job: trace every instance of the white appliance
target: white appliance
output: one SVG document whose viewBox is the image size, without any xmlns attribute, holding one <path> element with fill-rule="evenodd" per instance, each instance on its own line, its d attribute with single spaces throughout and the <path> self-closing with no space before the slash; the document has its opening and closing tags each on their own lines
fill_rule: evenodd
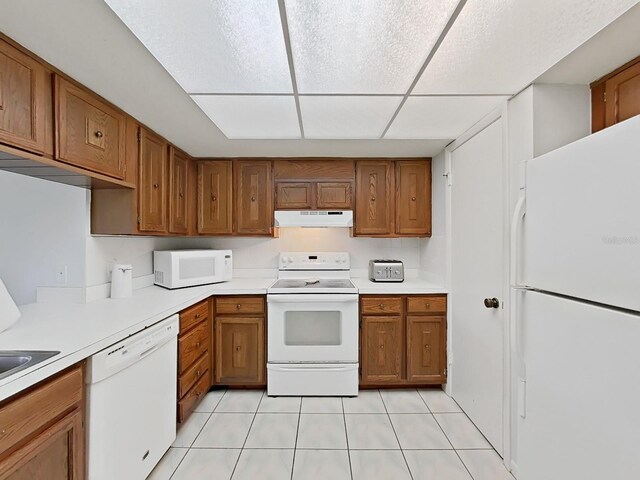
<svg viewBox="0 0 640 480">
<path fill-rule="evenodd" d="M 512 251 L 517 252 L 522 243 L 522 267 L 512 272 L 514 317 L 512 345 L 517 388 L 517 442 L 515 456 L 518 480 L 595 479 L 624 480 L 637 477 L 640 470 L 640 416 L 637 410 L 640 403 L 640 223 L 640 117 L 636 117 L 527 162 L 525 195 L 518 204 L 512 228 Z"/>
<path fill-rule="evenodd" d="M 114 299 L 125 298 L 131 297 L 133 292 L 132 277 L 132 265 L 122 264 L 115 264 L 112 269 L 110 297 Z"/>
<path fill-rule="evenodd" d="M 358 396 L 358 334 L 359 328 L 357 288 L 350 281 L 349 253 L 324 252 L 320 253 L 280 253 L 278 281 L 267 290 L 268 316 L 268 334 L 267 393 L 271 396 Z"/>
<path fill-rule="evenodd" d="M 155 284 L 170 289 L 224 282 L 232 279 L 232 250 L 170 250 L 168 251 L 154 251 L 154 266 Z"/>
<path fill-rule="evenodd" d="M 291 210 L 275 210 L 275 227 L 282 227 L 353 227 L 353 212 L 349 210 L 301 210 L 297 211 Z"/>
<path fill-rule="evenodd" d="M 175 315 L 96 354 L 89 359 L 87 367 L 87 403 L 88 477 L 92 480 L 111 480 L 116 479 L 141 480 L 145 479 L 173 442 L 176 435 L 176 393 L 178 315 Z"/>
</svg>

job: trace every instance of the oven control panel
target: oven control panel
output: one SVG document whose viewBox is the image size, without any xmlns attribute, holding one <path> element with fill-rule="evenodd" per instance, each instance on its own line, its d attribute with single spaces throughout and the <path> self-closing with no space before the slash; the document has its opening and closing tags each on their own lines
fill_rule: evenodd
<svg viewBox="0 0 640 480">
<path fill-rule="evenodd" d="M 350 270 L 349 252 L 282 252 L 279 256 L 279 270 Z"/>
</svg>

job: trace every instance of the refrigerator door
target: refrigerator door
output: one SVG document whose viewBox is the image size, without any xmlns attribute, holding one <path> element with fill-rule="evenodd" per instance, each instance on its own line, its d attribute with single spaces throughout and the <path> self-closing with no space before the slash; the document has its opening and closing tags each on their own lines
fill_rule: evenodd
<svg viewBox="0 0 640 480">
<path fill-rule="evenodd" d="M 640 470 L 640 456 L 637 449 L 640 444 L 640 356 L 637 351 L 640 340 L 640 316 L 625 313 L 545 294 L 527 291 L 519 303 L 523 353 L 526 366 L 526 383 L 519 400 L 523 410 L 517 416 L 518 426 L 517 475 L 519 480 L 548 480 L 569 479 L 592 480 L 626 480 L 637 477 Z"/>
<path fill-rule="evenodd" d="M 640 116 L 633 118 L 527 162 L 526 173 L 526 212 L 523 229 L 524 260 L 522 274 L 523 283 L 530 287 L 640 312 Z"/>
</svg>

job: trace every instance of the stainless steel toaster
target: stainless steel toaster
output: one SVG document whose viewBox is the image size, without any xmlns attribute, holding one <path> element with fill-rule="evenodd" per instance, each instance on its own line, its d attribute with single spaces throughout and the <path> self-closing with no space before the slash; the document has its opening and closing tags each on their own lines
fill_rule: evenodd
<svg viewBox="0 0 640 480">
<path fill-rule="evenodd" d="M 379 259 L 369 260 L 369 280 L 376 282 L 404 282 L 404 267 L 402 261 L 397 260 Z"/>
</svg>

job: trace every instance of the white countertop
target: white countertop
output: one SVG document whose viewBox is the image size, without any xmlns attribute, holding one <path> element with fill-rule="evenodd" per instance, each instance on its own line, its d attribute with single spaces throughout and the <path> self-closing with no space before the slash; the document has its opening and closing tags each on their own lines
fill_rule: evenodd
<svg viewBox="0 0 640 480">
<path fill-rule="evenodd" d="M 420 278 L 407 278 L 402 282 L 373 282 L 367 278 L 351 278 L 352 283 L 358 288 L 359 294 L 394 294 L 398 295 L 407 294 L 446 294 L 447 290 L 443 287 Z"/>
</svg>

